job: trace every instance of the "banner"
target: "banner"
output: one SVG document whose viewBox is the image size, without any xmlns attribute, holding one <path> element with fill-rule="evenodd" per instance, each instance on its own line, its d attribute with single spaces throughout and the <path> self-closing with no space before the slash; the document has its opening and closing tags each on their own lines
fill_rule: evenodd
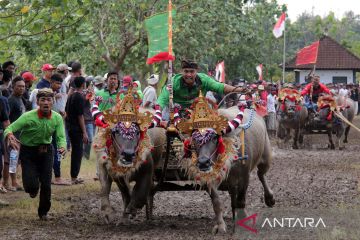
<svg viewBox="0 0 360 240">
<path fill-rule="evenodd" d="M 172 61 L 176 59 L 172 50 L 172 18 L 174 18 L 176 14 L 176 10 L 173 10 L 170 18 L 168 12 L 157 14 L 150 17 L 145 20 L 145 27 L 148 34 L 148 46 L 149 50 L 148 51 L 147 64 L 151 64 L 156 62 L 172 60 Z"/>
<path fill-rule="evenodd" d="M 310 45 L 305 47 L 302 49 L 298 51 L 296 58 L 296 65 L 315 64 L 316 64 L 318 52 L 319 45 L 319 41 L 317 41 Z"/>
</svg>

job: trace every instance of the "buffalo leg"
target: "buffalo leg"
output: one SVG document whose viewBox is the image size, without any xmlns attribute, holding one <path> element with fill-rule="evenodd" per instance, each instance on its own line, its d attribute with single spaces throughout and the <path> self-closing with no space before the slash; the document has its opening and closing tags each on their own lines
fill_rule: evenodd
<svg viewBox="0 0 360 240">
<path fill-rule="evenodd" d="M 124 214 L 125 216 L 125 211 L 130 202 L 130 192 L 129 188 L 124 179 L 125 178 L 118 178 L 116 182 L 117 185 L 122 195 L 123 202 L 124 206 Z"/>
<path fill-rule="evenodd" d="M 339 148 L 339 150 L 343 150 L 344 148 L 344 142 L 343 137 L 345 137 L 344 134 L 345 136 L 344 132 L 345 134 L 346 130 L 343 125 L 340 125 L 340 126 L 336 134 L 338 146 Z"/>
<path fill-rule="evenodd" d="M 269 168 L 269 165 L 267 164 L 261 163 L 258 165 L 258 169 L 257 174 L 260 181 L 261 182 L 264 189 L 264 196 L 265 204 L 269 207 L 273 207 L 275 203 L 272 190 L 269 187 L 265 178 L 265 175 Z"/>
<path fill-rule="evenodd" d="M 299 131 L 299 143 L 302 144 L 303 144 L 304 138 L 303 131 L 301 128 Z"/>
<path fill-rule="evenodd" d="M 131 194 L 131 199 L 129 204 L 126 209 L 126 214 L 136 215 L 136 213 L 137 209 L 141 209 L 146 203 L 150 194 L 150 192 L 152 189 L 152 170 L 153 166 L 152 165 L 152 160 L 147 163 L 142 165 L 138 171 L 136 179 L 136 183 Z"/>
<path fill-rule="evenodd" d="M 217 190 L 215 188 L 214 188 L 207 189 L 207 190 L 211 198 L 214 212 L 215 212 L 216 224 L 214 227 L 212 232 L 215 234 L 219 232 L 221 233 L 225 233 L 226 231 L 226 226 L 225 222 L 223 218 L 223 206 L 220 200 Z"/>
<path fill-rule="evenodd" d="M 327 132 L 330 145 L 330 149 L 333 149 L 331 150 L 335 149 L 335 147 L 332 137 L 332 130 L 331 129 L 327 131 L 329 132 Z"/>
<path fill-rule="evenodd" d="M 270 143 L 268 138 L 267 137 L 266 142 L 264 147 L 264 151 L 261 158 L 261 162 L 257 165 L 258 171 L 257 170 L 258 177 L 263 186 L 264 190 L 264 197 L 265 203 L 268 207 L 272 207 L 275 203 L 272 190 L 270 188 L 267 184 L 265 177 L 265 175 L 269 169 L 272 157 L 272 153 Z"/>
<path fill-rule="evenodd" d="M 112 219 L 112 216 L 113 210 L 110 204 L 109 198 L 110 190 L 111 192 L 112 179 L 108 174 L 104 162 L 100 160 L 99 163 L 99 178 L 101 186 L 101 195 L 100 193 L 101 199 L 101 210 L 104 214 L 105 220 L 108 224 Z"/>
<path fill-rule="evenodd" d="M 298 149 L 297 140 L 298 142 L 299 134 L 299 129 L 298 127 L 295 131 L 293 143 L 293 149 Z"/>
<path fill-rule="evenodd" d="M 348 136 L 350 128 L 350 126 L 347 126 L 345 130 L 345 137 L 343 143 L 348 143 Z"/>
<path fill-rule="evenodd" d="M 244 168 L 240 171 L 238 176 L 241 176 L 237 182 L 237 191 L 234 206 L 235 204 L 235 221 L 242 219 L 248 216 L 245 210 L 246 202 L 246 195 L 249 182 L 249 170 L 248 168 Z M 236 228 L 236 222 L 234 222 L 234 232 L 236 233 L 238 228 Z"/>
<path fill-rule="evenodd" d="M 286 134 L 284 142 L 287 143 L 291 138 L 291 131 L 290 130 L 292 129 L 288 128 L 286 130 Z"/>
</svg>

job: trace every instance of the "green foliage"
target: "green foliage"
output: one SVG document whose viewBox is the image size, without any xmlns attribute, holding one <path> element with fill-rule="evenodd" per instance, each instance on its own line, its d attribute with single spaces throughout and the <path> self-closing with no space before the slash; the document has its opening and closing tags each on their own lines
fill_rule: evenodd
<svg viewBox="0 0 360 240">
<path fill-rule="evenodd" d="M 2 0 L 0 4 L 0 63 L 11 58 L 19 65 L 20 70 L 27 69 L 37 72 L 45 61 L 56 64 L 78 59 L 84 66 L 87 74 L 102 74 L 110 68 L 116 68 L 124 74 L 133 74 L 141 80 L 147 77 L 149 73 L 155 71 L 164 76 L 166 69 L 163 62 L 152 66 L 146 65 L 147 47 L 147 38 L 143 24 L 145 18 L 159 12 L 166 11 L 168 0 L 79 0 L 75 1 L 65 0 Z M 254 1 L 238 0 L 219 1 L 215 0 L 200 1 L 186 0 L 172 0 L 178 10 L 174 23 L 173 43 L 176 59 L 192 58 L 200 62 L 203 69 L 213 69 L 218 61 L 224 60 L 228 81 L 237 76 L 253 81 L 258 77 L 255 68 L 261 62 L 264 66 L 264 74 L 266 79 L 277 81 L 281 78 L 281 70 L 279 66 L 282 62 L 283 38 L 275 39 L 271 31 L 277 19 L 286 6 L 279 6 L 275 0 L 258 0 Z M 349 11 L 342 19 L 336 19 L 333 12 L 322 18 L 304 12 L 295 22 L 286 21 L 287 60 L 293 57 L 296 51 L 316 40 L 325 32 L 356 54 L 360 56 L 360 17 Z M 175 61 L 175 70 L 179 70 L 179 61 Z"/>
</svg>

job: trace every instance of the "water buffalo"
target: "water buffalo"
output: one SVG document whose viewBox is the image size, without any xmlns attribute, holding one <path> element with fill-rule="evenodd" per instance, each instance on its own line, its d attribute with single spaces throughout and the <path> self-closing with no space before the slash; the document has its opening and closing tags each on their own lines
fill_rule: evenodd
<svg viewBox="0 0 360 240">
<path fill-rule="evenodd" d="M 239 160 L 235 160 L 222 166 L 229 169 L 223 179 L 223 184 L 226 186 L 231 197 L 231 206 L 234 219 L 245 217 L 246 194 L 249 182 L 250 172 L 257 167 L 257 173 L 264 189 L 265 202 L 267 206 L 272 207 L 275 203 L 272 191 L 267 184 L 265 177 L 266 172 L 269 170 L 272 157 L 271 147 L 264 120 L 255 113 L 251 126 L 245 132 L 245 151 L 248 156 L 247 160 L 243 162 Z M 239 139 L 240 133 L 240 128 L 236 129 L 223 137 L 217 134 L 214 129 L 208 128 L 205 133 L 199 134 L 199 131 L 195 129 L 192 134 L 192 152 L 196 154 L 197 158 L 189 160 L 193 162 L 196 161 L 196 170 L 200 175 L 208 173 L 211 175 L 213 170 L 217 164 L 219 153 L 218 149 L 220 144 L 223 144 L 223 141 L 230 142 L 235 139 Z M 217 184 L 207 184 L 206 188 L 211 198 L 216 218 L 216 224 L 213 229 L 213 233 L 220 232 L 226 232 L 226 225 L 223 218 L 223 205 L 219 197 Z M 227 109 L 219 109 L 218 113 L 228 119 L 234 119 L 239 111 L 237 107 L 232 107 Z M 244 123 L 249 119 L 249 109 L 244 112 Z M 236 148 L 236 158 L 241 150 Z"/>
<path fill-rule="evenodd" d="M 286 97 L 283 99 L 279 99 L 279 104 L 277 112 L 278 120 L 278 138 L 285 138 L 285 143 L 289 140 L 291 136 L 290 135 L 291 129 L 295 130 L 293 142 L 293 149 L 298 149 L 298 144 L 297 144 L 298 140 L 301 145 L 303 141 L 303 130 L 308 117 L 308 112 L 306 107 L 301 104 L 301 102 L 295 99 L 287 98 Z"/>
<path fill-rule="evenodd" d="M 348 98 L 338 97 L 334 98 L 335 103 L 333 107 L 331 105 L 331 101 L 324 101 L 323 99 L 327 100 L 328 99 L 332 99 L 327 96 L 319 97 L 319 121 L 317 121 L 317 125 L 327 130 L 329 140 L 329 144 L 331 149 L 335 149 L 336 147 L 332 139 L 332 134 L 336 134 L 335 135 L 337 139 L 336 144 L 339 149 L 340 150 L 344 149 L 344 145 L 347 141 L 347 137 L 350 129 L 350 126 L 334 114 L 333 111 L 337 109 L 337 113 L 341 113 L 350 123 L 353 119 L 355 114 L 355 105 L 354 101 Z"/>
<path fill-rule="evenodd" d="M 139 126 L 135 123 L 131 123 L 131 127 L 125 127 L 123 122 L 119 122 L 115 128 L 111 129 L 110 138 L 107 142 L 111 143 L 112 150 L 107 158 L 109 146 L 106 148 L 100 148 L 96 149 L 99 169 L 99 177 L 101 185 L 101 210 L 107 223 L 111 221 L 113 216 L 113 209 L 110 204 L 109 198 L 112 182 L 116 183 L 122 195 L 124 207 L 123 217 L 130 217 L 135 216 L 138 209 L 140 209 L 147 203 L 151 189 L 153 188 L 153 183 L 154 163 L 153 159 L 160 159 L 157 154 L 161 153 L 161 141 L 165 141 L 161 135 L 166 136 L 158 132 L 164 129 L 150 129 L 146 132 L 140 130 Z M 100 129 L 99 135 L 105 134 L 110 130 Z M 131 192 L 129 184 L 134 180 L 135 184 Z M 158 134 L 157 138 L 151 137 Z M 115 160 L 110 160 L 111 155 Z M 156 146 L 155 150 L 152 146 Z"/>
</svg>

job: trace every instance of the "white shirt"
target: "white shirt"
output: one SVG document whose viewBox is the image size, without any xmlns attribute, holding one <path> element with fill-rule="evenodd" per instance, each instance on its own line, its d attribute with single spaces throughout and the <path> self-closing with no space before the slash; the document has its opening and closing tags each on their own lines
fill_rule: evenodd
<svg viewBox="0 0 360 240">
<path fill-rule="evenodd" d="M 276 101 L 275 96 L 271 95 L 273 94 L 268 94 L 267 99 L 267 111 L 268 113 L 271 112 L 275 113 L 276 111 L 275 107 Z"/>
<path fill-rule="evenodd" d="M 339 96 L 346 97 L 350 96 L 349 95 L 349 93 L 348 89 L 342 88 L 339 90 Z"/>
<path fill-rule="evenodd" d="M 66 94 L 61 93 L 61 98 L 58 98 L 54 97 L 54 102 L 52 107 L 52 111 L 53 110 L 57 112 L 65 112 L 65 107 L 67 98 Z M 29 99 L 32 105 L 32 109 L 36 109 L 38 107 L 37 102 L 37 94 L 39 89 L 34 89 L 31 93 Z"/>
<path fill-rule="evenodd" d="M 146 105 L 145 104 L 145 103 L 150 102 L 150 103 L 149 107 L 153 107 L 155 105 L 157 98 L 157 96 L 155 88 L 152 86 L 148 86 L 144 89 L 143 93 L 144 95 L 143 97 L 142 106 Z"/>
</svg>

